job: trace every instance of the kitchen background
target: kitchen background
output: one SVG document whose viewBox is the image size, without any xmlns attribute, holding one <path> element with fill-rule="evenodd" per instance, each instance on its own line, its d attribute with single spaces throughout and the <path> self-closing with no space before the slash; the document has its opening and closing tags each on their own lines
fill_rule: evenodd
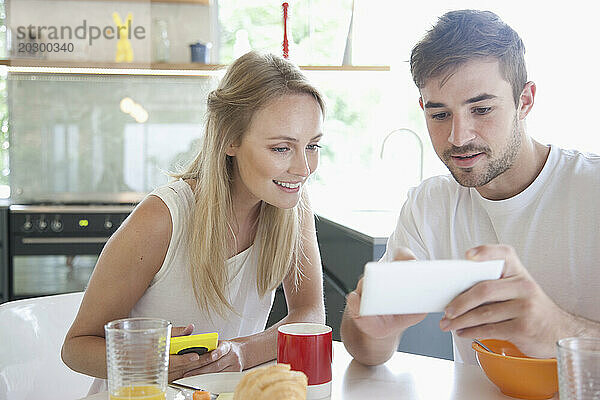
<svg viewBox="0 0 600 400">
<path fill-rule="evenodd" d="M 143 195 L 169 179 L 168 172 L 177 170 L 193 157 L 201 137 L 206 94 L 215 87 L 222 72 L 218 69 L 252 48 L 280 53 L 283 33 L 281 2 L 266 0 L 182 0 L 144 1 L 0 0 L 0 115 L 0 196 L 6 201 L 1 216 L 0 301 L 84 289 L 103 243 Z M 306 0 L 290 2 L 290 56 L 325 93 L 328 109 L 321 163 L 311 183 L 311 196 L 319 218 L 317 222 L 324 268 L 328 320 L 336 336 L 345 294 L 354 288 L 365 262 L 380 257 L 408 188 L 425 178 L 446 172 L 430 145 L 406 61 L 414 44 L 445 10 L 461 8 L 485 8 L 493 10 L 520 33 L 526 45 L 529 76 L 539 85 L 535 109 L 528 119 L 529 133 L 543 142 L 600 153 L 600 138 L 584 110 L 593 104 L 600 85 L 595 79 L 595 20 L 600 5 L 577 0 L 564 7 L 544 7 L 544 17 L 539 16 L 539 2 L 449 1 L 434 0 L 420 6 L 381 0 Z M 18 26 L 82 26 L 115 26 L 114 11 L 122 22 L 132 13 L 132 27 L 144 27 L 145 38 L 130 40 L 133 61 L 115 64 L 117 40 L 73 39 L 73 51 L 18 53 L 19 45 L 51 42 L 48 33 L 19 38 Z M 432 316 L 402 340 L 401 349 L 451 358 L 450 338 L 437 330 L 438 316 Z M 190 43 L 210 43 L 205 64 L 192 63 Z M 272 321 L 286 311 L 280 294 L 273 311 Z M 433 339 L 439 346 L 426 346 Z"/>
</svg>

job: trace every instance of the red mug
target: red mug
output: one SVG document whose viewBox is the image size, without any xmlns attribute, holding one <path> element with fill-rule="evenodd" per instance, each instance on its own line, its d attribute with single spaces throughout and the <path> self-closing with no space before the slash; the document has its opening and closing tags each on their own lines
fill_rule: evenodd
<svg viewBox="0 0 600 400">
<path fill-rule="evenodd" d="M 306 374 L 308 380 L 307 399 L 319 399 L 328 397 L 331 393 L 332 367 L 332 329 L 326 325 L 314 323 L 292 323 L 283 325 L 278 328 L 277 349 L 277 363 L 290 364 L 292 370 L 301 371 Z"/>
</svg>

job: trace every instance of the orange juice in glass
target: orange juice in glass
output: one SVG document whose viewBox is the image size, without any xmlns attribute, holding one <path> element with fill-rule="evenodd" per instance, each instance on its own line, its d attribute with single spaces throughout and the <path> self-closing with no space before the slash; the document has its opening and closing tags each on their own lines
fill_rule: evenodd
<svg viewBox="0 0 600 400">
<path fill-rule="evenodd" d="M 117 390 L 115 394 L 110 394 L 110 400 L 166 400 L 165 392 L 157 386 L 148 385 L 146 386 L 136 386 L 122 387 Z"/>
<path fill-rule="evenodd" d="M 165 400 L 168 380 L 168 364 L 171 324 L 165 320 L 149 318 L 129 318 L 109 322 L 105 327 L 108 388 L 110 400 Z"/>
</svg>

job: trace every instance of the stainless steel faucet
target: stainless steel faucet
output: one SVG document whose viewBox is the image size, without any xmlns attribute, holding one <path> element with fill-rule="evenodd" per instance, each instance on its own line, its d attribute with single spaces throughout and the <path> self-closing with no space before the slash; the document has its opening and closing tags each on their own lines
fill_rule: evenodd
<svg viewBox="0 0 600 400">
<path fill-rule="evenodd" d="M 417 139 L 417 143 L 419 147 L 420 153 L 420 165 L 419 178 L 419 182 L 421 182 L 423 178 L 423 166 L 424 150 L 423 143 L 419 135 L 410 129 L 406 128 L 399 128 L 393 130 L 387 134 L 382 143 L 381 148 L 380 155 L 380 159 L 383 159 L 384 150 L 386 142 L 391 135 L 395 133 L 409 133 L 413 135 Z"/>
</svg>

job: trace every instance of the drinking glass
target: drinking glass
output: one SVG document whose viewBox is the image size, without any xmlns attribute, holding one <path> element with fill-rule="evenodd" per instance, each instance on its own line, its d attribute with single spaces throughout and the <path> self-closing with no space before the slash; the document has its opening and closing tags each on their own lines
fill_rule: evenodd
<svg viewBox="0 0 600 400">
<path fill-rule="evenodd" d="M 107 371 L 109 394 L 110 400 L 138 399 L 151 400 L 165 400 L 168 381 L 169 348 L 171 331 L 171 324 L 167 320 L 148 318 L 129 318 L 112 321 L 105 325 Z"/>
<path fill-rule="evenodd" d="M 561 400 L 596 400 L 600 399 L 600 338 L 580 337 L 573 337 L 561 339 L 557 342 L 558 362 L 559 391 Z"/>
</svg>

